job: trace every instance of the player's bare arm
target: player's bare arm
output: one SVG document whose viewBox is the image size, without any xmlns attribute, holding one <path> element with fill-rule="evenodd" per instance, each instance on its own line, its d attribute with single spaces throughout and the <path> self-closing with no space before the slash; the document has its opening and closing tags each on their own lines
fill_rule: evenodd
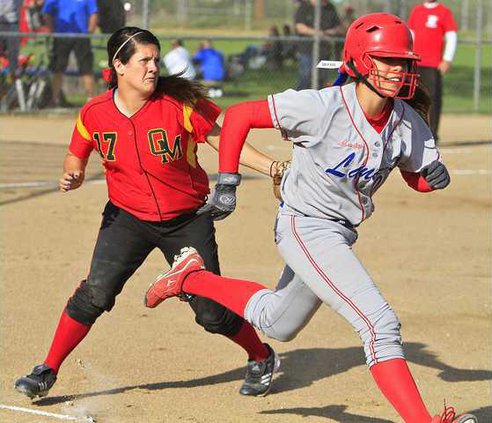
<svg viewBox="0 0 492 423">
<path fill-rule="evenodd" d="M 88 159 L 82 159 L 76 156 L 69 150 L 66 155 L 64 163 L 64 171 L 59 181 L 59 187 L 60 191 L 65 192 L 79 188 L 82 184 L 85 176 L 85 169 L 88 163 Z"/>
</svg>

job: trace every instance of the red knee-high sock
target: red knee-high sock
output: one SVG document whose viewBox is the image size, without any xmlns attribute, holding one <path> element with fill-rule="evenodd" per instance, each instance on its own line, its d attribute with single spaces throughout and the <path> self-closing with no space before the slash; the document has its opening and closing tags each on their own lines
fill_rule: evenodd
<svg viewBox="0 0 492 423">
<path fill-rule="evenodd" d="M 190 273 L 186 278 L 183 285 L 183 291 L 187 293 L 205 297 L 213 300 L 226 307 L 242 317 L 244 317 L 244 311 L 247 303 L 253 294 L 262 289 L 267 289 L 263 285 L 253 282 L 225 277 L 216 275 L 208 271 L 203 270 Z"/>
<path fill-rule="evenodd" d="M 430 423 L 432 419 L 424 404 L 414 380 L 404 359 L 393 359 L 373 365 L 370 370 L 379 388 L 406 423 Z"/>
<path fill-rule="evenodd" d="M 269 351 L 259 338 L 254 328 L 245 320 L 238 333 L 233 336 L 228 336 L 231 340 L 242 347 L 248 354 L 248 360 L 262 361 L 269 357 Z"/>
<path fill-rule="evenodd" d="M 78 344 L 82 341 L 89 331 L 92 325 L 84 325 L 71 318 L 64 309 L 64 311 L 61 316 L 49 351 L 44 363 L 53 369 L 56 374 L 65 359 Z"/>
<path fill-rule="evenodd" d="M 244 317 L 244 310 L 248 301 L 254 293 L 266 287 L 258 283 L 235 279 L 219 276 L 207 271 L 200 271 L 189 274 L 184 282 L 183 290 L 188 293 L 209 298 L 223 305 L 242 317 Z M 248 354 L 250 360 L 260 361 L 265 359 L 269 356 L 269 351 L 261 341 L 253 327 L 246 320 L 237 334 L 228 337 L 234 342 L 242 347 Z"/>
</svg>

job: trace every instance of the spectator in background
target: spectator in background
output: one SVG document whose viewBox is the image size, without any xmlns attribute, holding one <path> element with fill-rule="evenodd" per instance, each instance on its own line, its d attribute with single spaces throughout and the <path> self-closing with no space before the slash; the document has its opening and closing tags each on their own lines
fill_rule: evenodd
<svg viewBox="0 0 492 423">
<path fill-rule="evenodd" d="M 350 5 L 349 6 L 348 4 L 343 6 L 343 14 L 341 18 L 341 22 L 343 27 L 344 34 L 347 31 L 350 26 L 356 19 L 355 13 L 355 9 Z"/>
<path fill-rule="evenodd" d="M 175 75 L 180 74 L 181 77 L 191 80 L 195 78 L 196 74 L 195 70 L 191 61 L 190 53 L 188 51 L 183 45 L 182 41 L 178 39 L 172 39 L 171 42 L 171 49 L 163 58 L 163 62 L 169 75 Z"/>
<path fill-rule="evenodd" d="M 54 38 L 50 61 L 50 69 L 53 73 L 52 90 L 52 102 L 54 107 L 67 105 L 61 94 L 63 74 L 67 67 L 70 53 L 74 52 L 77 62 L 78 69 L 82 78 L 88 100 L 94 96 L 95 82 L 93 67 L 94 58 L 90 38 Z M 96 0 L 80 0 L 76 1 L 54 0 L 46 0 L 43 9 L 51 32 L 62 33 L 77 33 L 81 34 L 94 33 L 97 25 L 97 7 Z"/>
<path fill-rule="evenodd" d="M 316 0 L 309 0 L 301 3 L 296 11 L 294 20 L 296 34 L 302 37 L 311 38 L 317 33 L 314 27 Z M 341 35 L 344 31 L 339 17 L 335 7 L 329 0 L 322 0 L 321 3 L 320 35 L 326 37 L 333 37 Z M 299 53 L 299 79 L 297 89 L 300 90 L 311 88 L 311 75 L 313 67 L 317 65 L 313 63 L 312 48 L 313 44 L 310 42 L 301 42 L 298 47 Z M 333 51 L 330 41 L 325 40 L 320 43 L 319 57 L 326 60 L 333 59 Z M 324 86 L 327 82 L 322 80 L 320 85 Z"/>
<path fill-rule="evenodd" d="M 283 40 L 283 56 L 284 60 L 288 60 L 297 61 L 297 47 L 295 42 L 288 40 Z M 287 38 L 293 36 L 292 30 L 290 25 L 286 23 L 283 25 L 282 30 L 283 36 Z"/>
<path fill-rule="evenodd" d="M 0 0 L 0 32 L 19 32 L 19 11 L 21 6 L 22 0 Z M 9 72 L 13 79 L 15 79 L 18 62 L 20 39 L 16 37 L 0 37 L 0 55 L 4 55 L 8 56 L 9 66 Z"/>
<path fill-rule="evenodd" d="M 430 124 L 435 141 L 438 142 L 438 130 L 442 104 L 442 83 L 443 77 L 449 70 L 455 54 L 457 43 L 457 25 L 450 9 L 434 0 L 426 0 L 421 4 L 417 5 L 411 10 L 408 23 L 414 37 L 414 51 L 422 58 L 418 65 L 418 71 L 421 80 L 429 91 L 432 104 L 430 111 Z"/>
<path fill-rule="evenodd" d="M 98 25 L 102 33 L 106 33 L 110 34 L 125 26 L 126 20 L 126 12 L 124 8 L 123 2 L 120 0 L 97 0 L 98 14 Z"/>
<path fill-rule="evenodd" d="M 41 32 L 43 33 L 48 31 L 48 29 L 45 16 L 42 11 L 44 3 L 44 0 L 24 0 L 23 5 L 20 12 L 21 17 L 20 22 L 20 32 Z"/>
<path fill-rule="evenodd" d="M 273 24 L 270 28 L 268 36 L 268 39 L 262 47 L 261 52 L 266 58 L 266 62 L 270 69 L 275 70 L 282 68 L 283 62 L 283 43 L 277 38 L 280 37 L 280 32 L 277 26 Z"/>
<path fill-rule="evenodd" d="M 346 33 L 351 24 L 356 20 L 355 9 L 351 5 L 347 4 L 342 7 L 343 13 L 341 19 L 341 24 L 343 33 Z M 344 41 L 345 40 L 341 39 L 335 42 L 335 54 L 337 58 L 342 56 Z"/>
<path fill-rule="evenodd" d="M 196 63 L 199 67 L 199 74 L 205 86 L 209 87 L 209 91 L 208 93 L 211 98 L 221 97 L 223 93 L 221 88 L 225 75 L 224 58 L 222 53 L 214 48 L 210 39 L 206 39 L 200 43 L 199 49 L 193 57 L 193 63 Z"/>
</svg>

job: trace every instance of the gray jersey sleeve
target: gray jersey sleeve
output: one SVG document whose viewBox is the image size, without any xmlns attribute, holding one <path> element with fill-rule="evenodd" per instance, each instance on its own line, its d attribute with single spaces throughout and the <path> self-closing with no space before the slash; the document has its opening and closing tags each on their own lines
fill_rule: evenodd
<svg viewBox="0 0 492 423">
<path fill-rule="evenodd" d="M 300 143 L 306 147 L 310 147 L 320 142 L 320 127 L 322 126 L 323 114 L 326 109 L 327 105 L 320 95 L 320 91 L 314 90 L 307 90 L 297 91 L 289 89 L 284 92 L 268 96 L 268 101 L 272 120 L 275 127 L 281 131 L 284 138 L 295 143 Z"/>
<path fill-rule="evenodd" d="M 405 116 L 402 123 L 402 136 L 403 140 L 402 157 L 398 165 L 399 169 L 414 173 L 418 173 L 426 166 L 434 161 L 439 159 L 440 155 L 435 143 L 431 130 L 421 116 L 409 105 L 405 105 Z"/>
</svg>

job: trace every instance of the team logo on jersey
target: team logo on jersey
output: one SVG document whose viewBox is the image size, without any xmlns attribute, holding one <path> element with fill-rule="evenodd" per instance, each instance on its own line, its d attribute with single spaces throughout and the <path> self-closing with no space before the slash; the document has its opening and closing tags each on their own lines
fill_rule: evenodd
<svg viewBox="0 0 492 423">
<path fill-rule="evenodd" d="M 438 16 L 436 15 L 428 15 L 427 18 L 425 25 L 428 28 L 437 28 L 438 18 Z"/>
<path fill-rule="evenodd" d="M 349 170 L 350 166 L 354 160 L 357 153 L 353 152 L 343 159 L 336 165 L 333 167 L 325 169 L 325 173 L 333 175 L 340 178 L 356 178 L 368 180 L 374 176 L 376 168 L 368 168 L 364 166 L 360 166 L 354 169 Z"/>
<path fill-rule="evenodd" d="M 347 147 L 358 150 L 362 149 L 366 146 L 364 144 L 355 142 L 352 143 L 345 139 L 343 140 L 338 142 L 339 145 L 343 147 Z"/>
<path fill-rule="evenodd" d="M 97 132 L 93 132 L 93 137 L 96 142 L 97 150 L 104 161 L 116 161 L 115 153 L 115 149 L 117 140 L 117 132 L 105 132 L 101 133 Z"/>
<path fill-rule="evenodd" d="M 157 156 L 161 156 L 161 160 L 162 164 L 169 163 L 167 162 L 172 161 L 179 160 L 183 156 L 181 144 L 181 135 L 176 136 L 172 142 L 170 143 L 167 136 L 167 132 L 163 129 L 155 129 L 148 131 L 148 140 L 150 148 L 152 154 Z"/>
</svg>

